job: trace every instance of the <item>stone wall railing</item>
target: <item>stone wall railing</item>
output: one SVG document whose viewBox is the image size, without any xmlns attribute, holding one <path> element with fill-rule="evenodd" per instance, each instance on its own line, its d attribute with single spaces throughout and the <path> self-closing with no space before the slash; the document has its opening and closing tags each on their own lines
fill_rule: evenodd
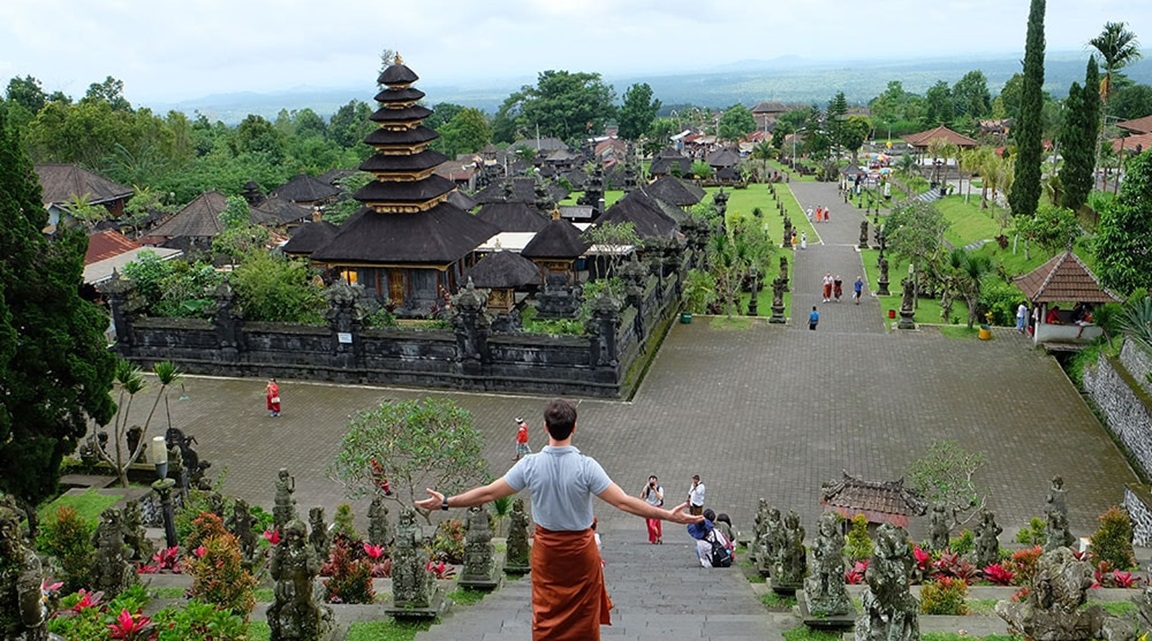
<svg viewBox="0 0 1152 641">
<path fill-rule="evenodd" d="M 1152 541 L 1152 497 L 1146 487 L 1136 487 L 1126 484 L 1123 504 L 1131 518 L 1133 526 L 1133 543 L 1138 546 L 1148 546 Z"/>
<path fill-rule="evenodd" d="M 1148 375 L 1152 370 L 1152 347 L 1140 339 L 1129 336 L 1125 338 L 1120 354 L 1120 361 L 1133 377 L 1148 394 L 1152 395 L 1152 383 L 1149 382 Z"/>
<path fill-rule="evenodd" d="M 1152 400 L 1144 386 L 1128 369 L 1121 358 L 1112 358 L 1102 354 L 1095 366 L 1084 368 L 1083 379 L 1084 390 L 1104 415 L 1106 426 L 1125 446 L 1146 475 L 1152 473 Z"/>
</svg>

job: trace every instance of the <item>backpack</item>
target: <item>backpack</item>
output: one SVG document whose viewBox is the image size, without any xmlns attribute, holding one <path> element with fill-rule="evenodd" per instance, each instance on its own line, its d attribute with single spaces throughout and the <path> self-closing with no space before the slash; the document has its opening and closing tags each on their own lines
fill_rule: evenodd
<svg viewBox="0 0 1152 641">
<path fill-rule="evenodd" d="M 715 530 L 711 534 L 710 540 L 711 544 L 710 562 L 712 567 L 731 567 L 733 563 L 733 557 L 732 553 L 726 546 L 717 539 L 722 538 Z"/>
</svg>

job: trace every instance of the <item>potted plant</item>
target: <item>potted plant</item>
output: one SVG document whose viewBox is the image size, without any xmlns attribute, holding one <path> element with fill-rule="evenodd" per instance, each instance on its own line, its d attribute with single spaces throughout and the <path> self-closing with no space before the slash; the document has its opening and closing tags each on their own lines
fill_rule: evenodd
<svg viewBox="0 0 1152 641">
<path fill-rule="evenodd" d="M 693 269 L 688 271 L 687 275 L 683 284 L 681 294 L 683 306 L 680 318 L 682 323 L 690 323 L 694 314 L 702 314 L 716 297 L 716 280 L 709 272 Z"/>
</svg>

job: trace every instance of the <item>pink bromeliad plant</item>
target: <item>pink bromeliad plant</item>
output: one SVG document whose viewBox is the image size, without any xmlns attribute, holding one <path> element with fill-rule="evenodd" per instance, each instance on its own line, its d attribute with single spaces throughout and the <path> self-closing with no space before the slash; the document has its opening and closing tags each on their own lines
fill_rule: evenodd
<svg viewBox="0 0 1152 641">
<path fill-rule="evenodd" d="M 115 623 L 108 625 L 109 633 L 112 639 L 127 641 L 144 641 L 151 638 L 152 626 L 151 619 L 138 611 L 134 616 L 125 607 L 116 618 Z"/>
<path fill-rule="evenodd" d="M 1011 585 L 1015 577 L 1015 573 L 998 563 L 989 565 L 982 570 L 985 579 L 996 585 L 1003 586 Z"/>
<path fill-rule="evenodd" d="M 845 571 L 845 582 L 854 585 L 863 583 L 865 579 L 865 575 L 869 562 L 868 558 L 862 561 L 856 561 L 852 567 Z"/>
</svg>

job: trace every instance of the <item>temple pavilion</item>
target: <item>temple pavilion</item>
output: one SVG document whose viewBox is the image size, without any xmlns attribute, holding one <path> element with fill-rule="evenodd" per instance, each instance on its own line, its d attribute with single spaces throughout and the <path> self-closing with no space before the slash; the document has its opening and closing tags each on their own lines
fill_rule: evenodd
<svg viewBox="0 0 1152 641">
<path fill-rule="evenodd" d="M 379 75 L 378 83 L 385 87 L 374 97 L 380 106 L 370 117 L 379 127 L 364 139 L 377 152 L 359 167 L 375 178 L 353 195 L 364 206 L 341 226 L 338 233 L 327 243 L 310 253 L 312 262 L 349 283 L 362 285 L 379 299 L 394 305 L 396 315 L 411 317 L 425 316 L 441 303 L 445 294 L 458 289 L 467 260 L 477 247 L 498 233 L 499 229 L 450 203 L 448 197 L 457 186 L 450 180 L 434 174 L 434 169 L 448 158 L 428 146 L 439 134 L 421 123 L 432 111 L 416 103 L 426 94 L 411 86 L 419 77 L 398 58 Z"/>
</svg>

